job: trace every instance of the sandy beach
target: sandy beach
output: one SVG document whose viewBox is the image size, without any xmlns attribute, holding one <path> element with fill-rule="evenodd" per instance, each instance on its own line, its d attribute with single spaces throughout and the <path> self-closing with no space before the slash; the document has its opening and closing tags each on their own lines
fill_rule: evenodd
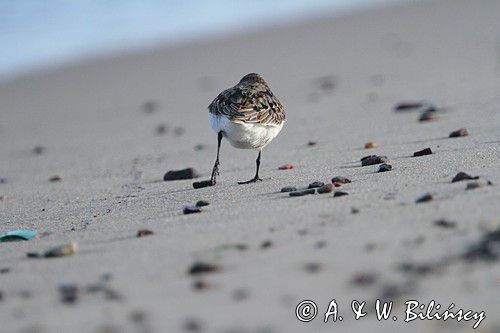
<svg viewBox="0 0 500 333">
<path fill-rule="evenodd" d="M 2 332 L 327 332 L 395 331 L 422 332 L 471 332 L 475 321 L 416 320 L 405 324 L 405 300 L 416 300 L 426 305 L 433 299 L 445 309 L 453 302 L 456 309 L 483 311 L 486 315 L 476 332 L 499 331 L 500 252 L 499 248 L 500 198 L 500 1 L 442 0 L 379 8 L 340 17 L 325 15 L 317 19 L 251 33 L 100 59 L 0 83 L 0 233 L 18 229 L 36 230 L 40 236 L 30 241 L 0 243 L 0 319 Z M 256 151 L 235 149 L 222 141 L 220 177 L 216 186 L 193 190 L 192 182 L 209 178 L 216 152 L 217 139 L 209 124 L 207 106 L 220 91 L 236 84 L 243 74 L 261 72 L 285 107 L 288 120 L 279 136 L 262 152 L 261 182 L 238 186 L 237 181 L 250 179 L 254 174 Z M 313 181 L 329 182 L 337 175 L 353 180 L 336 189 L 349 194 L 335 198 L 332 193 L 293 197 L 279 191 L 284 186 L 306 187 Z M 436 120 L 420 122 L 420 111 L 394 111 L 399 102 L 428 100 L 439 108 Z M 28 252 L 39 252 L 75 241 L 80 245 L 76 254 L 59 258 L 27 258 Z M 294 311 L 301 300 L 313 300 L 318 304 L 319 315 L 309 323 L 299 322 Z M 378 321 L 372 310 L 376 299 L 393 300 L 396 319 Z M 191 167 L 201 173 L 198 179 L 163 182 L 165 172 Z M 377 165 L 361 166 L 360 159 L 367 155 L 386 155 L 393 169 L 379 174 Z M 343 321 L 323 323 L 330 300 L 336 299 Z M 356 321 L 351 310 L 351 300 L 366 301 L 367 316 Z M 478 177 L 479 188 L 465 190 L 471 181 L 451 182 L 459 171 Z M 195 262 L 211 263 L 218 271 L 201 274 L 187 273 Z M 183 208 L 202 199 L 210 202 L 199 214 L 183 215 Z M 468 136 L 449 139 L 450 132 L 466 127 Z M 76 299 L 64 299 L 68 285 L 76 290 Z M 431 148 L 431 155 L 412 157 L 423 148 Z M 135 237 L 140 229 L 152 230 L 152 236 Z M 432 194 L 433 201 L 415 203 L 424 194 Z M 378 145 L 373 149 L 363 148 L 370 140 Z M 295 166 L 290 170 L 277 169 L 286 163 Z"/>
</svg>

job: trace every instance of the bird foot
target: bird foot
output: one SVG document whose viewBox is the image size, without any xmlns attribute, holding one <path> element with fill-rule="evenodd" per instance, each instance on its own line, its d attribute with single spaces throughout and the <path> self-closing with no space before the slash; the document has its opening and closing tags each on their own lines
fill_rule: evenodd
<svg viewBox="0 0 500 333">
<path fill-rule="evenodd" d="M 258 181 L 262 181 L 262 179 L 257 176 L 252 179 L 247 181 L 239 182 L 237 183 L 240 184 L 245 184 L 254 183 Z"/>
</svg>

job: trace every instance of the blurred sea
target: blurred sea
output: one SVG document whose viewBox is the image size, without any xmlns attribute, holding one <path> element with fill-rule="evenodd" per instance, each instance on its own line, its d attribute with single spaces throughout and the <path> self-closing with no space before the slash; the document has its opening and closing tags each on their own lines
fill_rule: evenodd
<svg viewBox="0 0 500 333">
<path fill-rule="evenodd" d="M 339 14 L 366 6 L 375 5 L 398 0 L 0 0 L 0 79 L 16 76 L 33 70 L 40 70 L 54 67 L 91 57 L 104 55 L 108 53 L 135 50 L 160 43 L 164 44 L 216 35 L 221 35 L 280 24 L 326 12 Z"/>
</svg>

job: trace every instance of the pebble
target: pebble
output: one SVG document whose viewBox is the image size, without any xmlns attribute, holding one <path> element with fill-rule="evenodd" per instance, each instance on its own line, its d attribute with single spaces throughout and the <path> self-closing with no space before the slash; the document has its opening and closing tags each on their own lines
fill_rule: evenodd
<svg viewBox="0 0 500 333">
<path fill-rule="evenodd" d="M 435 112 L 436 111 L 424 111 L 419 118 L 419 120 L 420 122 L 433 121 L 437 120 L 439 118 Z"/>
<path fill-rule="evenodd" d="M 291 192 L 297 191 L 297 188 L 293 186 L 288 186 L 281 188 L 281 191 L 282 193 Z"/>
<path fill-rule="evenodd" d="M 157 126 L 155 132 L 159 135 L 163 135 L 167 134 L 168 130 L 168 125 L 164 124 L 161 124 Z"/>
<path fill-rule="evenodd" d="M 50 182 L 59 182 L 63 181 L 63 177 L 58 175 L 57 175 L 55 176 L 54 176 L 50 178 L 49 179 Z"/>
<path fill-rule="evenodd" d="M 4 184 L 7 183 L 7 179 L 3 177 L 0 177 L 0 184 Z"/>
<path fill-rule="evenodd" d="M 272 241 L 268 240 L 264 241 L 263 241 L 260 246 L 261 249 L 266 249 L 272 246 L 273 245 Z"/>
<path fill-rule="evenodd" d="M 379 166 L 378 172 L 384 172 L 391 171 L 392 169 L 392 165 L 384 163 Z"/>
<path fill-rule="evenodd" d="M 233 291 L 232 294 L 233 299 L 237 301 L 241 301 L 247 299 L 249 296 L 249 292 L 245 289 L 237 289 Z"/>
<path fill-rule="evenodd" d="M 198 213 L 202 212 L 201 207 L 195 206 L 185 206 L 183 210 L 183 214 L 189 214 Z"/>
<path fill-rule="evenodd" d="M 210 205 L 210 203 L 208 201 L 204 200 L 199 200 L 198 202 L 197 200 L 196 206 L 198 207 L 202 207 Z"/>
<path fill-rule="evenodd" d="M 332 184 L 325 184 L 317 189 L 317 192 L 320 194 L 331 193 L 334 189 L 334 185 Z"/>
<path fill-rule="evenodd" d="M 361 159 L 361 165 L 364 166 L 374 165 L 377 164 L 389 162 L 386 156 L 368 155 L 370 156 L 366 156 Z"/>
<path fill-rule="evenodd" d="M 315 181 L 315 182 L 310 183 L 308 186 L 309 189 L 314 188 L 318 188 L 324 185 L 324 183 L 319 181 Z"/>
<path fill-rule="evenodd" d="M 474 177 L 464 172 L 460 172 L 452 179 L 452 183 L 455 182 L 457 182 L 465 180 L 475 180 L 480 178 L 477 176 Z"/>
<path fill-rule="evenodd" d="M 189 332 L 200 332 L 203 330 L 203 326 L 201 322 L 199 320 L 192 318 L 186 321 L 183 326 L 183 330 Z"/>
<path fill-rule="evenodd" d="M 416 157 L 428 155 L 432 154 L 432 152 L 431 148 L 425 148 L 425 149 L 415 152 L 414 152 L 413 156 Z"/>
<path fill-rule="evenodd" d="M 177 170 L 173 170 L 169 171 L 164 175 L 163 180 L 165 181 L 180 180 L 187 179 L 191 179 L 199 177 L 199 173 L 193 168 L 187 168 L 185 169 Z"/>
<path fill-rule="evenodd" d="M 309 273 L 316 273 L 322 270 L 323 268 L 323 266 L 319 263 L 311 262 L 313 263 L 307 263 L 304 267 L 305 271 Z"/>
<path fill-rule="evenodd" d="M 133 322 L 139 324 L 141 324 L 147 321 L 149 316 L 147 312 L 143 310 L 135 310 L 129 314 L 129 319 Z"/>
<path fill-rule="evenodd" d="M 193 289 L 198 290 L 198 291 L 212 289 L 213 287 L 211 284 L 206 281 L 202 280 L 198 280 L 193 283 Z"/>
<path fill-rule="evenodd" d="M 322 249 L 322 248 L 326 247 L 327 243 L 326 241 L 322 240 L 321 241 L 317 241 L 314 246 L 314 247 L 318 249 Z"/>
<path fill-rule="evenodd" d="M 307 195 L 311 194 L 315 194 L 316 190 L 317 189 L 312 188 L 312 189 L 299 190 L 297 191 L 291 192 L 290 191 L 289 196 L 294 197 Z"/>
<path fill-rule="evenodd" d="M 142 229 L 137 232 L 137 236 L 138 238 L 147 236 L 155 234 L 154 233 L 154 232 L 150 230 L 146 229 Z"/>
<path fill-rule="evenodd" d="M 306 144 L 310 147 L 318 145 L 317 144 L 317 142 L 315 141 L 310 141 Z"/>
<path fill-rule="evenodd" d="M 10 268 L 6 267 L 2 267 L 1 269 L 0 267 L 0 274 L 5 274 L 10 272 Z"/>
<path fill-rule="evenodd" d="M 449 138 L 461 137 L 468 136 L 469 134 L 467 129 L 466 128 L 463 128 L 459 129 L 450 133 L 449 136 Z"/>
<path fill-rule="evenodd" d="M 341 176 L 335 176 L 337 177 L 333 177 L 331 181 L 333 182 L 331 183 L 338 183 L 342 184 L 351 183 L 351 180 L 348 178 Z"/>
<path fill-rule="evenodd" d="M 336 182 L 332 184 L 336 187 L 340 187 L 343 185 L 340 183 Z"/>
<path fill-rule="evenodd" d="M 79 246 L 79 244 L 75 242 L 68 245 L 65 245 L 53 248 L 45 252 L 43 256 L 46 258 L 53 258 L 58 257 L 67 256 L 75 254 Z"/>
<path fill-rule="evenodd" d="M 420 101 L 416 102 L 410 101 L 408 102 L 401 102 L 397 104 L 396 105 L 394 108 L 395 111 L 411 111 L 422 108 L 425 104 L 426 106 L 426 102 Z"/>
<path fill-rule="evenodd" d="M 377 147 L 377 144 L 373 142 L 367 142 L 364 146 L 365 149 L 372 149 Z"/>
<path fill-rule="evenodd" d="M 416 200 L 416 203 L 421 203 L 428 202 L 434 200 L 434 199 L 433 195 L 428 193 L 429 194 L 426 194 Z"/>
<path fill-rule="evenodd" d="M 454 228 L 456 227 L 456 223 L 454 222 L 442 219 L 436 221 L 433 223 L 437 226 L 445 228 Z"/>
<path fill-rule="evenodd" d="M 351 214 L 358 214 L 360 211 L 358 208 L 352 207 L 351 210 Z"/>
<path fill-rule="evenodd" d="M 202 181 L 196 182 L 193 183 L 193 187 L 194 189 L 198 189 L 206 187 L 212 186 L 215 184 L 210 180 L 206 180 Z"/>
<path fill-rule="evenodd" d="M 468 183 L 467 182 L 466 190 L 470 190 L 479 188 L 483 186 L 484 184 L 482 182 L 478 181 L 473 181 Z"/>
<path fill-rule="evenodd" d="M 194 262 L 196 263 L 192 264 L 188 271 L 189 276 L 190 275 L 196 275 L 208 273 L 212 273 L 220 271 L 222 269 L 218 265 L 206 262 Z"/>
<path fill-rule="evenodd" d="M 197 144 L 194 148 L 195 151 L 200 151 L 206 149 L 207 146 L 202 144 Z"/>
<path fill-rule="evenodd" d="M 498 230 L 490 231 L 484 234 L 480 240 L 470 246 L 468 250 L 462 255 L 463 258 L 469 261 L 481 260 L 489 262 L 494 261 L 499 259 L 500 255 L 500 229 L 496 229 Z"/>
<path fill-rule="evenodd" d="M 65 285 L 60 285 L 59 288 L 60 298 L 62 303 L 71 304 L 75 303 L 77 301 L 79 292 L 78 286 L 74 284 L 63 284 Z"/>
<path fill-rule="evenodd" d="M 339 197 L 348 195 L 348 193 L 343 191 L 336 191 L 333 196 L 335 197 Z"/>
<path fill-rule="evenodd" d="M 45 151 L 45 147 L 41 146 L 35 146 L 32 151 L 36 154 L 39 155 L 43 154 Z"/>
<path fill-rule="evenodd" d="M 151 100 L 144 102 L 141 108 L 146 113 L 152 113 L 158 110 L 158 103 L 155 101 Z"/>
<path fill-rule="evenodd" d="M 351 279 L 351 283 L 358 286 L 366 286 L 373 285 L 377 280 L 377 276 L 375 273 L 365 272 L 355 273 L 354 275 Z"/>
<path fill-rule="evenodd" d="M 294 166 L 289 164 L 285 164 L 287 165 L 283 165 L 278 168 L 280 170 L 287 170 L 294 169 Z"/>
</svg>

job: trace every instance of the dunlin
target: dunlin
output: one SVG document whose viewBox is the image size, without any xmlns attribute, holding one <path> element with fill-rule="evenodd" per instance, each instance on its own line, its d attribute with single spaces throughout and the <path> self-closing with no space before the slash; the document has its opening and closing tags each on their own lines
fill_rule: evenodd
<svg viewBox="0 0 500 333">
<path fill-rule="evenodd" d="M 235 86 L 220 93 L 209 106 L 210 121 L 211 126 L 218 136 L 217 157 L 213 168 L 210 185 L 216 185 L 216 178 L 219 173 L 219 154 L 222 138 L 226 138 L 233 147 L 241 149 L 253 149 L 258 150 L 258 156 L 256 160 L 256 175 L 250 180 L 238 184 L 245 184 L 259 181 L 259 171 L 262 149 L 276 137 L 281 130 L 285 121 L 285 114 L 283 106 L 275 96 L 262 76 L 255 73 L 251 73 L 244 76 Z"/>
</svg>

